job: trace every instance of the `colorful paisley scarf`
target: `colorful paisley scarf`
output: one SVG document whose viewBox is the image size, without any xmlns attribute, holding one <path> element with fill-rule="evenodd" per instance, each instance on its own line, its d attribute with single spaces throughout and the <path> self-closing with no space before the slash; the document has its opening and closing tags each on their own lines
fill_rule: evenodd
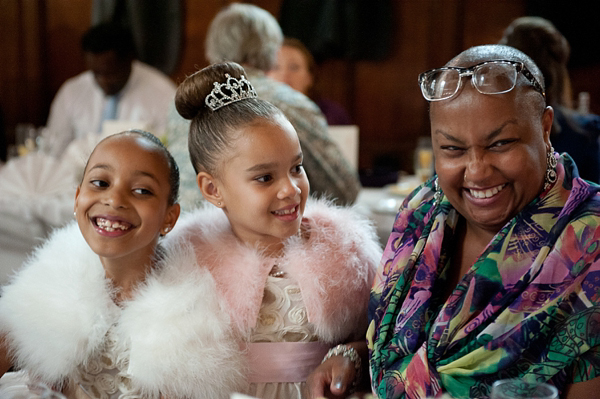
<svg viewBox="0 0 600 399">
<path fill-rule="evenodd" d="M 455 398 L 487 398 L 493 382 L 499 379 L 514 378 L 552 383 L 561 390 L 569 383 L 588 380 L 600 375 L 600 187 L 580 179 L 571 158 L 565 154 L 559 158 L 557 182 L 528 205 L 499 231 L 444 303 L 439 297 L 445 286 L 445 273 L 452 251 L 454 231 L 460 216 L 445 197 L 436 198 L 432 179 L 413 192 L 404 202 L 397 217 L 374 282 L 369 305 L 369 327 L 367 338 L 370 354 L 370 369 L 373 392 L 381 399 L 440 397 L 444 392 Z"/>
</svg>

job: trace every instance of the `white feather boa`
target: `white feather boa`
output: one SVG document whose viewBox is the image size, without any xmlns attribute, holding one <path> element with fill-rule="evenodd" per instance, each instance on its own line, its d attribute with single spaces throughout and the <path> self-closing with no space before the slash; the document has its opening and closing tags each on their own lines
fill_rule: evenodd
<svg viewBox="0 0 600 399">
<path fill-rule="evenodd" d="M 130 352 L 129 369 L 133 384 L 149 397 L 156 397 L 160 394 L 173 398 L 227 398 L 231 392 L 244 390 L 246 386 L 244 360 L 236 342 L 232 337 L 229 318 L 219 302 L 214 280 L 206 270 L 198 266 L 194 253 L 186 244 L 171 240 L 165 260 L 139 289 L 134 298 L 119 312 L 112 303 L 109 285 L 99 258 L 88 248 L 75 223 L 56 231 L 3 290 L 0 299 L 0 331 L 7 335 L 16 364 L 50 384 L 59 384 L 75 375 L 75 370 L 99 348 L 109 327 L 115 323 L 120 341 L 128 343 Z"/>
</svg>

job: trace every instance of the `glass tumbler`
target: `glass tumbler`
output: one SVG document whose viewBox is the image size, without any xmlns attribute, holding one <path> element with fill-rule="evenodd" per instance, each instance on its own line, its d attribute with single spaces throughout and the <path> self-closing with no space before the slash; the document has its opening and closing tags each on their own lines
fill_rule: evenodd
<svg viewBox="0 0 600 399">
<path fill-rule="evenodd" d="M 490 399 L 559 399 L 558 390 L 552 385 L 545 383 L 528 382 L 518 379 L 507 379 L 493 382 Z"/>
<path fill-rule="evenodd" d="M 52 390 L 51 388 L 44 384 L 38 383 L 27 384 L 23 383 L 18 383 L 16 384 L 10 384 L 4 385 L 0 384 L 0 398 L 5 399 L 66 399 L 66 397 L 60 393 Z"/>
</svg>

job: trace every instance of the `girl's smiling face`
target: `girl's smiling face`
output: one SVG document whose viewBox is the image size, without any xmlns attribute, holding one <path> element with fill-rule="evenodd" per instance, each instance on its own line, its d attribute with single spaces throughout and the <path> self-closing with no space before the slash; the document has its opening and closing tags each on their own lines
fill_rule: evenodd
<svg viewBox="0 0 600 399">
<path fill-rule="evenodd" d="M 309 184 L 302 165 L 302 153 L 297 135 L 291 124 L 283 116 L 277 116 L 275 121 L 260 119 L 239 129 L 231 147 L 224 155 L 215 177 L 201 172 L 198 177 L 198 183 L 206 197 L 214 204 L 222 208 L 226 214 L 237 237 L 242 241 L 274 253 L 281 248 L 285 239 L 297 233 L 299 230 L 309 191 Z"/>
<path fill-rule="evenodd" d="M 152 257 L 160 234 L 173 227 L 179 215 L 179 204 L 169 205 L 170 185 L 170 171 L 168 162 L 162 150 L 143 136 L 133 133 L 126 133 L 107 138 L 98 144 L 89 159 L 81 184 L 77 189 L 75 203 L 76 218 L 80 229 L 85 239 L 94 252 L 102 258 L 119 259 L 123 258 L 144 259 Z"/>
</svg>

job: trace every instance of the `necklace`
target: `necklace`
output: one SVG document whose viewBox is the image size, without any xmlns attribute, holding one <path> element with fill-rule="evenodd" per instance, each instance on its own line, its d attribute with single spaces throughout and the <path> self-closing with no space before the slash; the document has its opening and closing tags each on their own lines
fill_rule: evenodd
<svg viewBox="0 0 600 399">
<path fill-rule="evenodd" d="M 279 278 L 284 277 L 286 273 L 285 272 L 285 271 L 278 268 L 280 267 L 276 264 L 275 264 L 272 269 L 269 273 L 269 276 Z"/>
<path fill-rule="evenodd" d="M 269 273 L 269 276 L 279 278 L 285 277 L 286 276 L 286 272 L 285 271 L 280 269 L 278 265 L 279 264 L 274 264 L 273 267 Z M 298 229 L 298 230 L 295 234 L 295 236 L 301 238 L 301 239 L 306 238 L 305 236 L 306 232 L 303 231 L 302 227 Z"/>
</svg>

